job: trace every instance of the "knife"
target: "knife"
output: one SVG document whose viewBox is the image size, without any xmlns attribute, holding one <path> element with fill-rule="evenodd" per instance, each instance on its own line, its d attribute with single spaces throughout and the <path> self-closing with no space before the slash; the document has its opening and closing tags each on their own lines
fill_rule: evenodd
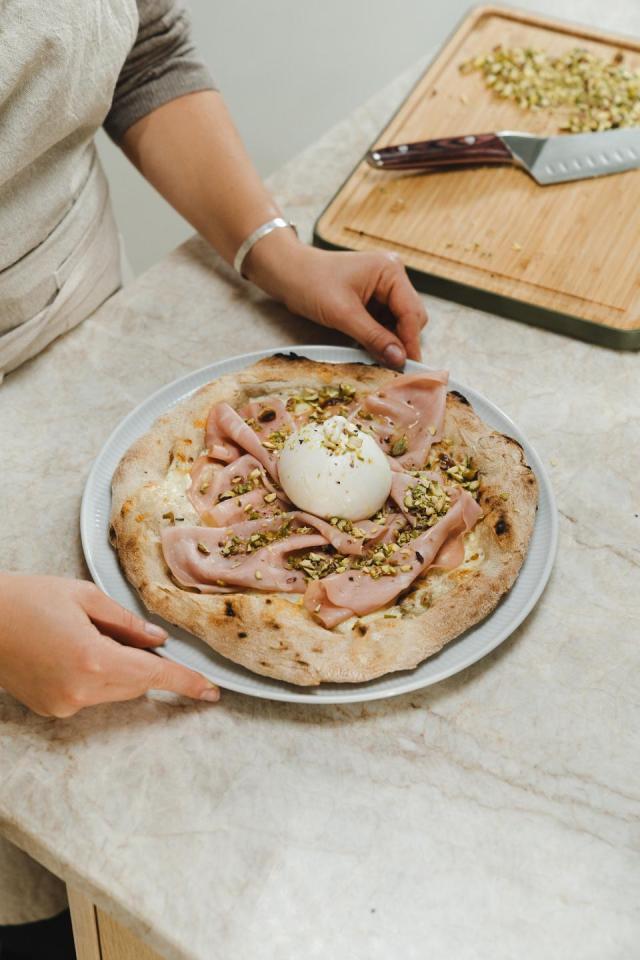
<svg viewBox="0 0 640 960">
<path fill-rule="evenodd" d="M 492 164 L 510 164 L 523 168 L 541 186 L 623 172 L 640 167 L 640 126 L 589 133 L 541 137 L 526 133 L 509 131 L 442 138 L 379 148 L 369 151 L 366 157 L 368 163 L 375 168 L 392 171 L 399 170 L 432 172 L 459 167 Z"/>
</svg>

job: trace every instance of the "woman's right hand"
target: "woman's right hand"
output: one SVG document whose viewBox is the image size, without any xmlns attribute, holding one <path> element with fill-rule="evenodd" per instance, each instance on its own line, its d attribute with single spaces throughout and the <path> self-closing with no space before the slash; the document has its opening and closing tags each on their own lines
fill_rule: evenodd
<svg viewBox="0 0 640 960">
<path fill-rule="evenodd" d="M 162 628 L 144 621 L 109 598 L 90 582 L 54 577 L 0 573 L 0 686 L 41 716 L 69 717 L 84 707 L 101 703 L 133 699 L 152 689 L 166 690 L 197 699 L 212 701 L 219 699 L 219 689 L 195 671 L 146 652 L 163 643 L 167 635 Z"/>
</svg>

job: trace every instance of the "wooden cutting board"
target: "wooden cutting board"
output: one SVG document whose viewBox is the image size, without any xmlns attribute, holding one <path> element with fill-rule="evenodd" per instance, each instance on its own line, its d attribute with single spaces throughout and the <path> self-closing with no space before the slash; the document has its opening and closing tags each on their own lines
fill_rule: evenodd
<svg viewBox="0 0 640 960">
<path fill-rule="evenodd" d="M 361 161 L 315 223 L 314 243 L 330 248 L 395 250 L 402 257 L 419 289 L 607 346 L 622 349 L 640 349 L 640 170 L 590 180 L 540 187 L 524 172 L 512 167 L 486 167 L 426 174 L 381 172 Z M 495 45 L 538 47 L 558 54 L 580 45 L 607 59 L 620 52 L 631 69 L 640 65 L 640 40 L 603 35 L 592 30 L 501 7 L 475 8 L 464 20 L 371 147 L 440 137 L 516 129 L 541 134 L 558 134 L 562 117 L 547 110 L 527 111 L 488 92 L 479 73 L 460 74 L 459 65 L 470 58 L 489 52 Z"/>
</svg>

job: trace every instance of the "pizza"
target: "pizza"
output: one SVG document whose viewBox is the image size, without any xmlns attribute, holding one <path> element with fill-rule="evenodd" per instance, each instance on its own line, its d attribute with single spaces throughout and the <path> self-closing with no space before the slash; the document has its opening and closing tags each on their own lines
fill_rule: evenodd
<svg viewBox="0 0 640 960">
<path fill-rule="evenodd" d="M 125 453 L 112 479 L 111 539 L 123 570 L 149 610 L 195 635 L 223 656 L 254 672 L 298 685 L 362 682 L 390 672 L 414 668 L 489 614 L 512 585 L 524 561 L 535 520 L 538 484 L 519 443 L 485 425 L 464 396 L 448 388 L 446 370 L 399 374 L 372 364 L 319 362 L 292 354 L 278 354 L 203 386 L 161 418 Z"/>
</svg>

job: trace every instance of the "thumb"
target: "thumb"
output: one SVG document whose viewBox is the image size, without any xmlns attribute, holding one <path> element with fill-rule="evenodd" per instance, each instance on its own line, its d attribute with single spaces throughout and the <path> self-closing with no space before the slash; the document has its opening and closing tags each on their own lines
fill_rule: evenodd
<svg viewBox="0 0 640 960">
<path fill-rule="evenodd" d="M 80 604 L 90 619 L 102 633 L 129 645 L 139 647 L 152 647 L 160 645 L 167 639 L 167 633 L 164 629 L 137 616 L 106 595 L 93 583 L 83 582 L 77 585 L 80 592 Z"/>
<path fill-rule="evenodd" d="M 395 368 L 402 368 L 407 360 L 406 351 L 400 339 L 388 328 L 377 322 L 374 318 L 358 299 L 354 298 L 353 305 L 341 324 L 340 329 L 355 339 L 377 360 L 384 365 Z"/>
<path fill-rule="evenodd" d="M 186 697 L 216 702 L 220 696 L 220 689 L 202 675 L 183 666 L 163 658 L 153 657 L 156 662 L 148 681 L 147 689 L 156 689 L 170 691 Z"/>
</svg>

